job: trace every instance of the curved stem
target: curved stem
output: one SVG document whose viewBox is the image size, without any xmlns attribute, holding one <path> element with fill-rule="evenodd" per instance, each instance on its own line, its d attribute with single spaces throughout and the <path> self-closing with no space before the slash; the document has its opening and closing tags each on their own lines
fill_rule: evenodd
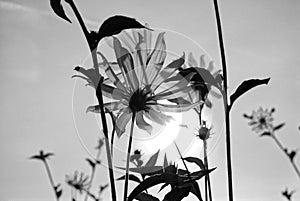
<svg viewBox="0 0 300 201">
<path fill-rule="evenodd" d="M 59 199 L 57 195 L 57 193 L 55 187 L 54 180 L 51 173 L 50 168 L 46 160 L 43 160 L 46 170 L 48 177 L 49 177 L 50 183 L 54 191 L 55 195 L 57 201 L 59 201 Z"/>
<path fill-rule="evenodd" d="M 298 168 L 294 162 L 295 161 L 291 160 L 289 155 L 287 151 L 284 147 L 276 137 L 274 134 L 274 131 L 271 131 L 271 134 L 272 140 L 273 138 L 275 142 L 278 146 L 290 160 L 291 163 L 298 177 L 300 178 L 300 172 Z"/>
<path fill-rule="evenodd" d="M 133 132 L 135 117 L 135 112 L 133 112 L 131 126 L 129 139 L 128 146 L 127 154 L 126 167 L 125 181 L 124 188 L 124 201 L 128 200 L 127 199 L 128 186 L 129 174 L 129 166 L 130 156 L 131 148 L 132 144 Z"/>
<path fill-rule="evenodd" d="M 227 165 L 228 185 L 229 201 L 233 201 L 233 185 L 232 172 L 231 157 L 230 126 L 230 107 L 228 103 L 227 84 L 227 72 L 226 61 L 225 50 L 223 41 L 222 30 L 221 22 L 218 5 L 218 1 L 217 0 L 213 0 L 216 19 L 218 32 L 219 45 L 220 49 L 221 58 L 222 64 L 223 78 L 223 82 L 224 90 L 222 94 L 223 95 L 224 109 L 225 114 L 226 134 L 226 151 Z"/>
<path fill-rule="evenodd" d="M 96 94 L 98 101 L 99 104 L 102 123 L 104 136 L 105 136 L 104 141 L 105 139 L 106 150 L 109 169 L 109 175 L 111 188 L 112 200 L 116 201 L 116 193 L 114 179 L 114 175 L 112 167 L 112 159 L 110 151 L 110 146 L 108 136 L 108 131 L 103 101 L 102 89 L 101 84 L 102 86 L 102 79 L 103 79 L 99 73 L 97 57 L 96 51 L 97 49 L 97 43 L 93 47 L 93 42 L 90 38 L 90 34 L 86 27 L 84 22 L 73 0 L 66 0 L 66 1 L 71 7 L 80 25 L 85 36 L 87 42 L 89 46 L 92 57 L 94 67 L 96 71 L 100 78 L 101 78 L 96 90 Z"/>
</svg>

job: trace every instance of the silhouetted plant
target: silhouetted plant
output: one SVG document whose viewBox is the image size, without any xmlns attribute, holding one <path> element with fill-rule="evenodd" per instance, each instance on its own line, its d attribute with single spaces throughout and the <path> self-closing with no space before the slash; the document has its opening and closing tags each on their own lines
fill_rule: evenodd
<svg viewBox="0 0 300 201">
<path fill-rule="evenodd" d="M 275 112 L 275 108 L 270 109 L 264 109 L 260 106 L 258 110 L 253 110 L 251 114 L 243 114 L 244 117 L 249 120 L 248 125 L 252 127 L 252 130 L 259 134 L 260 137 L 269 137 L 274 140 L 274 141 L 281 151 L 286 155 L 289 160 L 288 160 L 291 164 L 296 173 L 300 180 L 300 173 L 299 169 L 296 164 L 294 159 L 297 153 L 298 149 L 292 149 L 288 148 L 281 143 L 276 134 L 277 130 L 278 131 L 285 126 L 285 123 L 281 123 L 277 125 L 273 124 L 274 119 L 273 114 Z M 293 191 L 289 194 L 287 189 L 281 194 L 283 195 L 289 200 L 291 200 L 291 196 L 295 192 Z"/>
<path fill-rule="evenodd" d="M 88 30 L 82 17 L 73 0 L 65 0 L 72 10 L 82 30 L 89 48 L 93 63 L 92 69 L 78 66 L 73 69 L 82 74 L 71 76 L 86 80 L 88 85 L 92 87 L 97 98 L 98 104 L 87 108 L 88 112 L 100 113 L 104 137 L 97 146 L 98 152 L 95 159 L 87 158 L 86 160 L 91 168 L 90 176 L 81 173 L 75 172 L 73 176 L 67 176 L 66 181 L 74 190 L 73 200 L 77 199 L 75 194 L 85 192 L 85 201 L 90 197 L 96 201 L 100 199 L 100 195 L 107 185 L 100 187 L 99 197 L 90 192 L 97 165 L 101 164 L 100 158 L 101 148 L 105 144 L 108 166 L 110 191 L 112 200 L 116 201 L 116 192 L 112 158 L 114 137 L 115 132 L 119 138 L 125 131 L 126 125 L 131 121 L 127 153 L 126 168 L 118 167 L 125 171 L 125 175 L 117 180 L 124 180 L 124 201 L 130 201 L 134 199 L 145 201 L 160 200 L 154 196 L 149 194 L 147 189 L 162 183 L 161 190 L 169 185 L 172 189 L 164 196 L 164 200 L 180 201 L 191 193 L 202 201 L 201 192 L 197 181 L 205 176 L 205 201 L 212 200 L 212 194 L 209 173 L 216 168 L 209 169 L 207 151 L 207 141 L 211 133 L 211 128 L 207 128 L 201 114 L 204 106 L 211 108 L 212 104 L 208 98 L 209 92 L 218 98 L 223 98 L 226 129 L 226 149 L 229 201 L 233 201 L 233 186 L 231 160 L 230 121 L 230 111 L 235 101 L 242 95 L 254 87 L 264 84 L 268 84 L 270 78 L 264 79 L 251 79 L 242 82 L 230 97 L 227 90 L 227 70 L 220 15 L 217 0 L 213 0 L 215 12 L 222 65 L 222 70 L 213 71 L 214 66 L 211 60 L 207 66 L 203 54 L 200 58 L 199 65 L 190 52 L 188 59 L 188 66 L 185 65 L 185 55 L 176 59 L 167 65 L 163 65 L 167 54 L 164 33 L 160 33 L 157 37 L 154 49 L 148 39 L 151 34 L 151 30 L 148 25 L 143 25 L 133 18 L 117 15 L 104 20 L 97 31 L 93 30 Z M 138 149 L 131 155 L 131 149 L 133 137 L 134 124 L 151 134 L 152 126 L 145 121 L 144 117 L 161 125 L 165 125 L 171 118 L 163 112 L 183 112 L 194 108 L 199 118 L 199 129 L 197 135 L 203 141 L 204 149 L 204 163 L 200 158 L 192 157 L 183 157 L 175 142 L 174 143 L 186 170 L 177 168 L 174 164 L 170 164 L 165 156 L 163 165 L 156 165 L 159 151 L 152 155 L 146 163 L 141 158 L 141 153 Z M 99 42 L 106 37 L 113 37 L 113 48 L 117 62 L 108 61 L 104 55 L 97 50 Z M 46 160 L 51 154 L 45 154 L 41 151 L 40 155 L 33 156 L 32 158 L 42 160 L 46 167 L 52 187 L 58 201 L 62 192 L 52 179 L 51 172 Z M 50 4 L 55 14 L 66 21 L 72 22 L 65 12 L 61 0 L 50 0 Z M 298 174 L 298 170 L 294 163 L 294 159 L 297 150 L 288 150 L 281 145 L 273 133 L 285 124 L 272 127 L 271 136 L 289 158 Z M 260 123 L 261 119 L 256 118 L 252 123 L 258 129 L 266 129 L 271 119 L 265 118 L 264 127 Z M 128 196 L 127 192 L 129 180 L 139 183 Z M 199 171 L 190 172 L 187 167 L 186 162 L 195 164 L 199 167 Z M 106 114 L 110 115 L 112 122 L 111 135 L 109 139 L 109 131 L 106 118 Z M 125 33 L 125 38 L 120 39 L 115 35 Z M 100 75 L 99 67 L 104 69 L 106 75 Z M 125 29 L 132 29 L 133 36 L 126 32 Z M 104 103 L 104 97 L 109 98 L 109 102 Z M 165 86 L 164 90 L 157 91 L 161 86 Z M 98 63 L 98 54 L 103 61 Z M 140 173 L 141 179 L 137 176 L 133 173 Z M 136 166 L 131 169 L 130 164 L 131 163 Z M 133 29 L 141 29 L 141 32 Z M 215 88 L 219 92 L 214 92 Z"/>
</svg>

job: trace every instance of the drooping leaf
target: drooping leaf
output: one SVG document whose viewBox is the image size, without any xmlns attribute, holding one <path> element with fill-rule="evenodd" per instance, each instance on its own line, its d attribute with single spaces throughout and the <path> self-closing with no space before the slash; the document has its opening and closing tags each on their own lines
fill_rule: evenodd
<svg viewBox="0 0 300 201">
<path fill-rule="evenodd" d="M 61 18 L 71 23 L 72 23 L 70 19 L 66 16 L 65 12 L 61 3 L 61 0 L 50 0 L 50 3 L 51 7 L 56 14 Z"/>
<path fill-rule="evenodd" d="M 264 133 L 260 134 L 260 137 L 267 136 L 271 136 L 271 133 L 269 132 L 262 132 Z"/>
<path fill-rule="evenodd" d="M 120 33 L 121 31 L 126 29 L 143 28 L 151 30 L 140 23 L 136 20 L 136 19 L 125 16 L 118 15 L 114 16 L 113 16 L 105 20 L 100 27 L 98 32 L 99 40 L 100 40 L 105 37 L 114 35 Z"/>
<path fill-rule="evenodd" d="M 129 180 L 136 181 L 134 182 L 141 183 L 141 180 L 136 176 L 132 174 L 129 174 Z M 125 179 L 125 175 L 121 177 L 116 180 L 124 180 Z"/>
<path fill-rule="evenodd" d="M 195 180 L 195 182 L 192 183 L 194 184 L 192 184 L 190 192 L 194 194 L 198 199 L 199 201 L 203 201 L 201 194 L 201 192 L 198 184 Z"/>
<path fill-rule="evenodd" d="M 155 166 L 155 165 L 157 161 L 157 160 L 160 150 L 159 150 L 154 154 L 152 155 L 145 165 L 145 167 L 151 167 Z"/>
<path fill-rule="evenodd" d="M 251 79 L 244 81 L 240 84 L 236 90 L 230 97 L 230 101 L 231 107 L 235 101 L 242 95 L 251 89 L 257 86 L 264 84 L 268 84 L 270 78 L 265 78 L 267 79 Z"/>
<path fill-rule="evenodd" d="M 184 160 L 191 163 L 196 163 L 194 164 L 198 165 L 201 170 L 204 170 L 205 168 L 203 161 L 201 159 L 194 157 L 187 157 L 182 159 L 184 159 Z"/>
<path fill-rule="evenodd" d="M 143 201 L 159 201 L 159 199 L 147 193 L 141 192 L 143 193 L 138 194 L 135 198 L 136 200 Z"/>
<path fill-rule="evenodd" d="M 282 123 L 280 124 L 276 126 L 275 126 L 273 130 L 275 131 L 281 129 L 285 124 L 286 123 Z"/>
<path fill-rule="evenodd" d="M 176 188 L 172 188 L 172 190 L 166 194 L 163 200 L 164 201 L 180 201 L 184 198 L 188 196 L 191 189 L 191 186 L 187 186 L 189 187 L 180 188 L 174 187 Z"/>
<path fill-rule="evenodd" d="M 163 183 L 174 185 L 182 187 L 182 188 L 190 185 L 190 184 L 208 174 L 216 168 L 212 168 L 214 169 L 207 170 L 203 170 L 195 172 L 194 172 L 190 174 L 181 175 L 167 172 L 164 172 L 160 174 L 156 174 L 153 176 L 147 178 L 138 185 L 131 193 L 128 198 L 128 201 L 132 201 L 137 195 L 147 189 L 157 185 Z"/>
<path fill-rule="evenodd" d="M 163 189 L 169 185 L 169 184 L 166 183 L 162 185 L 158 192 L 158 193 L 163 190 Z"/>
</svg>

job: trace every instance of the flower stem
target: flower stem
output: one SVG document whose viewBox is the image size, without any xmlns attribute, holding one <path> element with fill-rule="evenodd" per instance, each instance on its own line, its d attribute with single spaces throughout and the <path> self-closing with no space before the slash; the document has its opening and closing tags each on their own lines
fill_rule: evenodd
<svg viewBox="0 0 300 201">
<path fill-rule="evenodd" d="M 94 178 L 97 165 L 96 165 L 92 167 L 90 179 L 88 186 L 86 190 L 86 195 L 84 200 L 87 201 L 89 194 L 90 189 L 92 185 L 93 180 Z M 101 152 L 101 148 L 100 150 L 99 148 L 96 156 L 96 162 L 99 160 Z"/>
<path fill-rule="evenodd" d="M 102 79 L 101 78 L 96 90 L 96 94 L 99 104 L 104 136 L 105 136 L 104 141 L 105 139 L 106 150 L 109 169 L 109 175 L 111 188 L 112 200 L 116 201 L 116 193 L 113 169 L 112 168 L 112 159 L 110 151 L 110 146 L 108 136 L 108 132 L 107 123 L 104 110 L 104 106 L 102 92 L 102 86 L 101 88 L 102 83 Z M 96 51 L 97 49 L 97 45 L 95 45 L 95 48 L 92 44 L 92 42 L 90 39 L 90 34 L 86 27 L 84 22 L 73 0 L 66 0 L 66 1 L 71 7 L 78 21 L 85 36 L 87 42 L 89 46 L 93 61 L 93 64 L 96 71 L 99 75 L 101 77 L 99 73 L 97 57 Z"/>
<path fill-rule="evenodd" d="M 277 138 L 274 134 L 274 131 L 272 131 L 271 134 L 272 139 L 273 139 L 280 149 L 281 150 L 283 151 L 286 156 L 290 159 L 290 157 L 288 153 L 284 147 Z M 298 177 L 300 178 L 300 172 L 298 168 L 294 162 L 293 160 L 289 160 L 291 163 Z"/>
<path fill-rule="evenodd" d="M 218 5 L 218 1 L 217 0 L 213 0 L 216 20 L 218 33 L 219 44 L 221 57 L 222 64 L 223 78 L 223 82 L 224 90 L 222 94 L 223 95 L 224 109 L 225 114 L 226 134 L 226 142 L 227 162 L 228 186 L 229 200 L 229 201 L 233 201 L 233 186 L 232 171 L 231 158 L 230 127 L 230 107 L 228 103 L 227 84 L 227 72 L 226 61 L 225 50 L 223 41 L 222 30 L 221 22 Z"/>
<path fill-rule="evenodd" d="M 126 165 L 125 181 L 124 188 L 124 201 L 128 200 L 127 199 L 128 186 L 129 174 L 129 165 L 131 149 L 133 136 L 133 132 L 135 117 L 135 112 L 133 112 L 131 126 L 129 139 L 128 144 L 127 156 Z"/>
<path fill-rule="evenodd" d="M 54 180 L 52 176 L 50 168 L 46 160 L 43 160 L 44 166 L 45 164 L 46 171 L 50 181 L 51 187 L 53 188 L 55 195 L 57 201 L 59 201 L 59 197 L 57 196 L 57 192 L 55 187 Z"/>
<path fill-rule="evenodd" d="M 205 177 L 205 186 L 208 186 L 205 188 L 208 188 L 209 200 L 212 201 L 212 196 L 211 187 L 209 174 L 208 173 Z M 204 163 L 206 170 L 210 169 L 208 167 L 208 162 L 207 147 L 207 140 L 205 140 L 203 141 L 204 149 Z M 206 196 L 207 198 L 207 195 Z"/>
</svg>

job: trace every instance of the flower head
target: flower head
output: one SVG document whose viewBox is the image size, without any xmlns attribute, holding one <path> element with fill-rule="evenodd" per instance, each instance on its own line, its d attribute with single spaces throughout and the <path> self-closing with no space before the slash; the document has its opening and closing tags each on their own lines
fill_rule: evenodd
<svg viewBox="0 0 300 201">
<path fill-rule="evenodd" d="M 89 177 L 84 175 L 84 174 L 82 171 L 79 175 L 78 171 L 75 171 L 74 175 L 66 175 L 66 183 L 77 190 L 81 193 L 86 190 L 89 184 Z"/>
<path fill-rule="evenodd" d="M 265 131 L 271 131 L 273 128 L 273 123 L 272 123 L 274 119 L 272 116 L 272 115 L 274 111 L 272 108 L 270 111 L 267 109 L 263 109 L 261 106 L 257 111 L 253 111 L 251 115 L 243 115 L 250 120 L 248 124 L 249 125 L 253 128 L 251 129 L 258 133 Z"/>
<path fill-rule="evenodd" d="M 99 53 L 102 59 L 105 72 L 108 78 L 102 85 L 103 95 L 112 101 L 104 104 L 106 112 L 117 112 L 116 125 L 119 129 L 116 129 L 118 136 L 125 132 L 125 127 L 135 114 L 136 124 L 140 129 L 146 130 L 150 135 L 152 131 L 152 127 L 145 118 L 160 125 L 164 125 L 173 118 L 163 113 L 166 112 L 183 112 L 195 107 L 200 104 L 198 101 L 179 104 L 174 104 L 165 100 L 180 98 L 193 90 L 192 86 L 187 80 L 183 78 L 179 80 L 165 82 L 168 78 L 175 74 L 175 71 L 180 68 L 184 63 L 184 55 L 165 66 L 164 63 L 167 55 L 166 50 L 166 45 L 164 37 L 164 33 L 160 33 L 157 37 L 155 47 L 151 51 L 149 40 L 151 33 L 148 29 L 143 32 L 133 31 L 133 37 L 125 31 L 123 31 L 126 39 L 119 40 L 118 38 L 113 37 L 113 46 L 118 65 L 112 67 L 112 62 L 108 62 L 105 56 L 101 53 Z M 88 107 L 87 111 L 94 112 L 99 112 L 99 105 Z"/>
</svg>

